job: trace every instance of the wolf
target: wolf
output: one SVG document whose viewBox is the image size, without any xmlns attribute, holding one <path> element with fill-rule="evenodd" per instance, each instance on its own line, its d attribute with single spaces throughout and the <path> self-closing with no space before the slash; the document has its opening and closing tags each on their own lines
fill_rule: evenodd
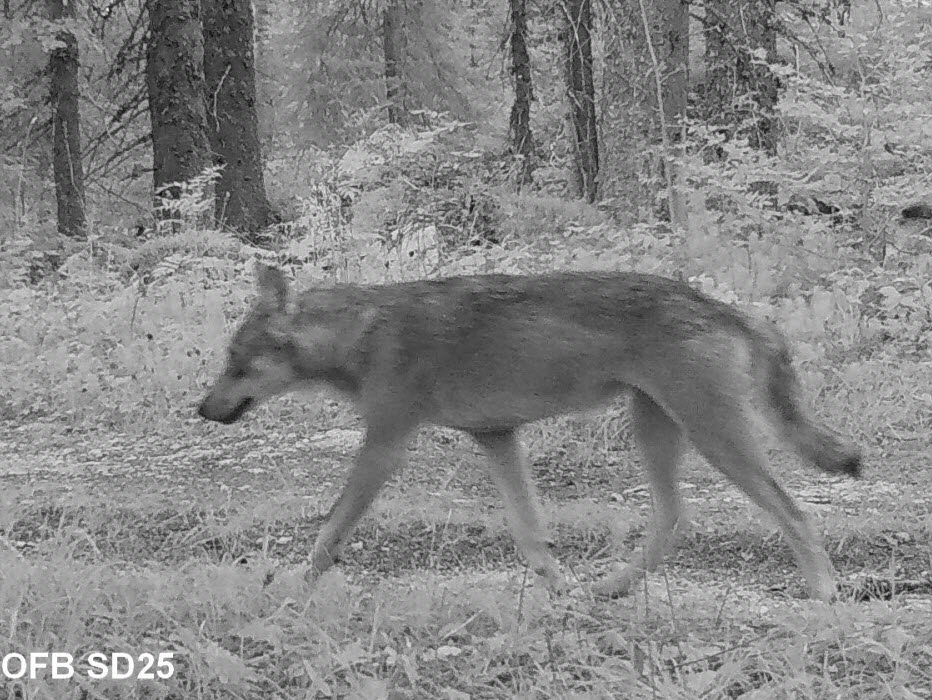
<svg viewBox="0 0 932 700">
<path fill-rule="evenodd" d="M 762 414 L 803 458 L 825 473 L 860 476 L 860 451 L 810 419 L 802 405 L 787 343 L 776 328 L 670 278 L 631 272 L 559 272 L 529 276 L 489 274 L 370 286 L 340 285 L 294 294 L 281 270 L 260 264 L 257 269 L 258 297 L 229 344 L 225 368 L 198 407 L 201 417 L 232 424 L 265 398 L 324 381 L 350 397 L 366 423 L 365 439 L 346 484 L 316 538 L 306 576 L 311 583 L 334 563 L 344 543 L 385 482 L 403 466 L 406 442 L 419 425 L 430 423 L 467 432 L 489 457 L 492 478 L 504 499 L 508 523 L 521 555 L 550 588 L 560 592 L 568 585 L 550 548 L 535 489 L 516 430 L 532 421 L 602 406 L 621 394 L 629 394 L 634 436 L 640 448 L 654 503 L 654 522 L 643 547 L 626 567 L 619 567 L 593 584 L 596 595 L 624 596 L 642 575 L 658 567 L 682 519 L 677 467 L 687 441 L 778 523 L 795 557 L 811 597 L 828 602 L 836 596 L 835 574 L 830 559 L 804 512 L 768 471 L 755 417 Z"/>
</svg>

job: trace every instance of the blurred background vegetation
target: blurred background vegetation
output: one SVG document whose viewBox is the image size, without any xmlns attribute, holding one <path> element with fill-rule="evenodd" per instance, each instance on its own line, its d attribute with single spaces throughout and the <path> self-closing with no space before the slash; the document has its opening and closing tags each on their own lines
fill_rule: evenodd
<svg viewBox="0 0 932 700">
<path fill-rule="evenodd" d="M 635 268 L 688 279 L 711 294 L 751 305 L 790 329 L 804 363 L 826 355 L 849 362 L 891 357 L 928 361 L 932 306 L 931 203 L 932 9 L 922 2 L 601 0 L 346 0 L 305 4 L 274 0 L 48 0 L 4 0 L 0 28 L 0 280 L 6 368 L 0 394 L 7 415 L 60 409 L 62 386 L 72 387 L 75 412 L 117 417 L 138 401 L 147 371 L 155 404 L 176 405 L 177 391 L 196 391 L 215 345 L 248 293 L 248 266 L 256 257 L 299 271 L 302 281 L 379 281 L 464 272 Z"/>
</svg>

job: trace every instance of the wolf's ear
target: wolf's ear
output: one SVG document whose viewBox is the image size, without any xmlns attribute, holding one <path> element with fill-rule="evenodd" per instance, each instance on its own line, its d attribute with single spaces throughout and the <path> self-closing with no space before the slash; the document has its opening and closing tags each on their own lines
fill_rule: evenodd
<svg viewBox="0 0 932 700">
<path fill-rule="evenodd" d="M 288 282 L 280 269 L 259 262 L 256 267 L 256 277 L 260 303 L 267 305 L 278 310 L 284 310 L 288 299 Z"/>
</svg>

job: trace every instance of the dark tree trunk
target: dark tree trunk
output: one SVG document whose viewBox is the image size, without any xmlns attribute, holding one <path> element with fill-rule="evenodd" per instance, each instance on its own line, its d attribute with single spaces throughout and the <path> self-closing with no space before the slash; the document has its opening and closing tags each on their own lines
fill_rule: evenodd
<svg viewBox="0 0 932 700">
<path fill-rule="evenodd" d="M 216 203 L 215 215 L 218 222 L 240 232 L 255 232 L 269 225 L 274 219 L 266 194 L 258 129 L 253 35 L 254 31 L 253 11 L 250 0 L 203 0 L 204 66 L 208 135 L 216 162 L 223 167 L 215 189 Z"/>
<path fill-rule="evenodd" d="M 276 123 L 276 110 L 274 101 L 277 90 L 277 82 L 273 74 L 275 70 L 273 53 L 270 49 L 273 14 L 270 0 L 254 0 L 255 16 L 255 29 L 254 36 L 257 112 L 259 127 L 260 147 L 264 153 L 268 153 L 274 145 L 274 136 L 279 130 Z"/>
<path fill-rule="evenodd" d="M 183 182 L 199 175 L 212 163 L 206 125 L 203 62 L 203 41 L 198 0 L 147 0 L 150 26 L 146 75 L 152 128 L 154 184 L 156 193 L 171 198 L 178 197 L 178 189 L 167 185 Z"/>
<path fill-rule="evenodd" d="M 576 175 L 576 195 L 591 203 L 597 199 L 598 190 L 599 155 L 595 103 L 595 94 L 593 72 L 591 0 L 564 0 L 563 7 L 566 23 L 563 31 L 566 59 L 568 100 L 570 104 L 571 146 L 574 155 Z"/>
<path fill-rule="evenodd" d="M 527 45 L 527 11 L 526 0 L 510 0 L 511 32 L 510 38 L 512 71 L 515 81 L 515 97 L 510 116 L 511 147 L 514 154 L 522 157 L 521 170 L 519 183 L 524 184 L 530 182 L 532 170 L 532 158 L 534 147 L 530 122 L 530 112 L 533 93 L 530 60 Z"/>
<path fill-rule="evenodd" d="M 390 123 L 404 126 L 409 122 L 409 118 L 406 89 L 403 67 L 406 48 L 404 0 L 389 0 L 382 16 L 382 34 L 388 119 Z"/>
<path fill-rule="evenodd" d="M 766 66 L 756 65 L 754 53 L 762 50 L 768 62 L 774 62 L 776 54 L 776 17 L 775 0 L 705 0 L 705 26 L 707 78 L 704 87 L 703 105 L 704 117 L 724 128 L 728 136 L 740 135 L 747 136 L 751 145 L 772 155 L 776 153 L 778 135 L 775 120 L 775 111 L 778 95 L 777 79 Z M 743 131 L 738 132 L 738 124 L 749 122 Z"/>
<path fill-rule="evenodd" d="M 687 0 L 663 0 L 659 8 L 658 17 L 659 25 L 657 35 L 659 39 L 658 56 L 661 71 L 662 93 L 665 119 L 669 137 L 673 143 L 681 141 L 682 129 L 686 114 L 688 95 L 689 18 L 688 12 L 689 4 Z"/>
<path fill-rule="evenodd" d="M 86 228 L 84 178 L 81 153 L 78 71 L 79 67 L 77 40 L 72 32 L 62 29 L 55 34 L 58 45 L 52 50 L 49 60 L 50 88 L 50 101 L 53 113 L 53 165 L 57 205 L 57 229 L 60 234 L 74 238 L 85 238 Z M 49 19 L 57 21 L 74 17 L 74 4 L 65 0 L 48 0 Z"/>
</svg>

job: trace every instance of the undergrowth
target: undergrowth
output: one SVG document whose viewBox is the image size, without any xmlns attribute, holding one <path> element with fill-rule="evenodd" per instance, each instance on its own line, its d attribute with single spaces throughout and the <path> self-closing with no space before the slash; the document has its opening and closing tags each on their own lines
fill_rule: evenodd
<svg viewBox="0 0 932 700">
<path fill-rule="evenodd" d="M 451 435 L 431 433 L 432 456 L 417 466 L 432 477 L 429 506 L 400 525 L 368 520 L 350 550 L 388 570 L 374 582 L 333 570 L 311 594 L 298 566 L 329 493 L 303 492 L 328 480 L 323 463 L 350 460 L 349 450 L 328 451 L 315 440 L 322 427 L 357 435 L 351 412 L 328 395 L 270 401 L 244 429 L 193 424 L 193 406 L 220 364 L 226 340 L 249 302 L 255 260 L 280 264 L 301 285 L 393 281 L 439 275 L 556 270 L 638 270 L 673 276 L 777 324 L 790 337 L 806 391 L 823 420 L 856 439 L 867 452 L 867 483 L 824 517 L 834 556 L 854 568 L 888 560 L 895 575 L 897 543 L 908 543 L 910 573 L 928 578 L 927 469 L 932 410 L 932 240 L 926 227 L 896 219 L 900 206 L 929 199 L 926 44 L 902 42 L 908 16 L 896 10 L 887 24 L 832 40 L 840 75 L 832 86 L 781 66 L 781 152 L 765 157 L 738 139 L 723 145 L 712 131 L 692 124 L 681 169 L 688 202 L 688 227 L 639 223 L 616 201 L 593 206 L 563 198 L 557 161 L 553 185 L 516 193 L 506 161 L 476 145 L 464 125 L 438 118 L 431 129 L 374 128 L 341 153 L 278 159 L 269 171 L 307 185 L 291 199 L 289 220 L 250 245 L 205 224 L 210 174 L 187 189 L 164 222 L 127 231 L 99 226 L 84 243 L 65 244 L 24 226 L 0 241 L 0 431 L 8 448 L 0 554 L 0 636 L 12 652 L 51 649 L 83 658 L 90 651 L 177 652 L 178 672 L 171 679 L 107 683 L 38 681 L 1 686 L 7 697 L 324 698 L 660 697 L 665 698 L 916 698 L 932 696 L 932 625 L 926 598 L 824 605 L 796 600 L 741 578 L 754 565 L 777 574 L 786 547 L 761 540 L 757 531 L 687 540 L 684 555 L 628 601 L 600 602 L 581 594 L 550 601 L 511 560 L 477 487 L 459 473 L 465 448 Z M 621 503 L 641 528 L 650 505 L 632 485 L 582 484 L 590 466 L 629 469 L 625 422 L 616 412 L 591 420 L 561 419 L 530 426 L 525 433 L 560 517 L 559 533 L 581 560 L 604 547 L 605 521 Z M 93 482 L 94 495 L 63 506 L 74 472 L 96 465 L 61 452 L 64 471 L 34 469 L 26 450 L 50 450 L 62 435 L 83 450 L 79 437 L 117 445 L 103 461 L 111 477 Z M 718 484 L 691 477 L 712 524 L 746 522 Z M 483 562 L 439 572 L 452 538 L 468 537 Z M 204 506 L 197 485 L 206 482 L 240 499 L 237 517 Z M 133 502 L 126 494 L 136 477 L 168 503 L 158 514 Z M 872 497 L 884 508 L 883 526 L 875 532 L 862 511 Z M 242 465 L 247 437 L 265 461 Z M 841 499 L 838 484 L 819 482 L 819 497 Z M 274 486 L 288 492 L 288 505 L 262 499 Z M 288 522 L 290 532 L 261 523 L 260 512 Z M 392 559 L 400 541 L 425 550 Z M 725 558 L 733 566 L 728 575 L 705 570 Z M 197 483 L 178 472 L 200 466 L 206 472 Z M 314 468 L 290 465 L 296 452 Z M 181 504 L 198 500 L 197 514 Z"/>
</svg>

